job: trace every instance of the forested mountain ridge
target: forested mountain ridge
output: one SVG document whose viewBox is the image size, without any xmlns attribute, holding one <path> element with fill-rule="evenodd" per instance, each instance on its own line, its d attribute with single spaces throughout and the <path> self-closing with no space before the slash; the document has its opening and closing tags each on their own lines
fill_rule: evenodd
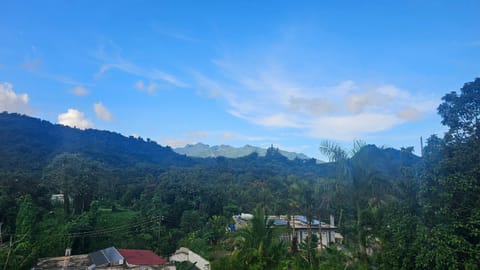
<svg viewBox="0 0 480 270">
<path fill-rule="evenodd" d="M 235 171 L 248 170 L 263 170 L 269 167 L 272 171 L 301 175 L 305 173 L 319 177 L 325 177 L 332 176 L 333 164 L 326 163 L 318 165 L 315 159 L 308 159 L 298 158 L 291 160 L 285 156 L 284 151 L 274 148 L 266 149 L 263 155 L 255 152 L 236 158 L 228 158 L 223 156 L 207 158 L 194 158 L 179 154 L 174 151 L 169 147 L 164 147 L 149 139 L 127 137 L 114 132 L 91 129 L 82 130 L 52 123 L 25 115 L 3 112 L 0 116 L 0 140 L 4 146 L 0 148 L 0 169 L 8 171 L 13 170 L 20 170 L 26 172 L 42 171 L 55 156 L 64 153 L 76 153 L 100 162 L 114 168 L 123 168 L 143 164 L 163 170 L 170 166 L 179 167 L 189 167 L 201 164 L 205 166 L 228 168 Z M 358 153 L 358 158 L 363 155 L 368 155 L 371 161 L 370 165 L 385 173 L 397 172 L 404 163 L 411 165 L 419 161 L 418 157 L 410 153 L 406 154 L 393 148 L 381 149 L 373 145 L 369 145 L 365 149 Z"/>
<path fill-rule="evenodd" d="M 162 168 L 173 165 L 177 166 L 194 165 L 193 159 L 177 154 L 169 147 L 164 147 L 149 139 L 145 140 L 141 138 L 127 137 L 117 133 L 92 129 L 82 130 L 52 123 L 28 116 L 3 112 L 0 116 L 0 140 L 3 145 L 0 149 L 0 168 L 9 170 L 14 169 L 21 169 L 42 170 L 55 155 L 63 153 L 80 153 L 91 158 L 115 167 L 130 166 L 140 163 L 151 163 Z"/>
<path fill-rule="evenodd" d="M 218 157 L 220 156 L 228 158 L 236 158 L 246 156 L 256 152 L 260 156 L 265 156 L 267 152 L 267 149 L 250 145 L 246 145 L 242 147 L 235 147 L 227 145 L 217 145 L 211 146 L 206 144 L 200 143 L 194 144 L 189 144 L 183 147 L 179 147 L 172 149 L 176 152 L 182 154 L 193 157 Z M 299 159 L 309 159 L 309 157 L 302 153 L 298 153 L 286 151 L 280 149 L 279 152 L 283 155 L 291 160 L 298 158 Z"/>
</svg>

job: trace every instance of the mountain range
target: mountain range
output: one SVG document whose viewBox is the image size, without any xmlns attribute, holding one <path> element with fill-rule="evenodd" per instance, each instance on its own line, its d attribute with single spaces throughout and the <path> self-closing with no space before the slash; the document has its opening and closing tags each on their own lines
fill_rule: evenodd
<svg viewBox="0 0 480 270">
<path fill-rule="evenodd" d="M 191 145 L 173 150 L 169 147 L 162 146 L 151 140 L 133 137 L 127 137 L 115 132 L 90 129 L 82 130 L 52 123 L 25 115 L 3 112 L 0 116 L 0 174 L 10 172 L 32 173 L 40 178 L 44 169 L 57 155 L 64 153 L 76 153 L 97 161 L 106 166 L 121 171 L 131 168 L 141 174 L 146 170 L 158 173 L 177 167 L 189 168 L 199 166 L 232 172 L 244 171 L 252 174 L 254 178 L 264 175 L 287 175 L 292 174 L 313 177 L 331 177 L 335 175 L 335 163 L 320 163 L 316 160 L 300 154 L 283 151 L 275 148 L 264 149 L 248 145 L 240 148 L 223 145 L 210 147 L 204 144 Z M 420 158 L 407 151 L 390 148 L 385 149 L 379 148 L 374 145 L 366 145 L 350 160 L 361 159 L 366 160 L 365 165 L 380 173 L 392 176 L 400 176 L 403 165 L 413 166 L 419 162 Z"/>
<path fill-rule="evenodd" d="M 210 146 L 206 144 L 200 143 L 194 144 L 189 144 L 183 147 L 178 147 L 173 149 L 176 153 L 187 155 L 185 156 L 204 158 L 210 157 L 212 158 L 216 157 L 237 158 L 249 155 L 256 152 L 259 156 L 265 156 L 267 153 L 267 149 L 259 147 L 248 145 L 241 147 L 235 147 L 227 145 L 220 145 Z M 291 160 L 298 159 L 309 159 L 311 158 L 302 153 L 288 152 L 289 151 L 279 150 L 279 153 Z"/>
</svg>

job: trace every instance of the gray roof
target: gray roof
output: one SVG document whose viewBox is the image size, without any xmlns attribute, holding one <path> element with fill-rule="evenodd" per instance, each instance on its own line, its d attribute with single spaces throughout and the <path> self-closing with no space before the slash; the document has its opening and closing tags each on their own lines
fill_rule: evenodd
<svg viewBox="0 0 480 270">
<path fill-rule="evenodd" d="M 118 251 L 115 247 L 111 247 L 90 253 L 89 255 L 93 262 L 97 267 L 101 267 L 118 265 L 122 263 L 123 263 L 124 258 Z"/>
</svg>

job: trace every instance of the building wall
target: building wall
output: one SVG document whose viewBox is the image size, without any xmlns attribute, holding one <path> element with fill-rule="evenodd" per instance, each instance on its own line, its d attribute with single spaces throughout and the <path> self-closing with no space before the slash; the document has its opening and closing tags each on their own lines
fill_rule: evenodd
<svg viewBox="0 0 480 270">
<path fill-rule="evenodd" d="M 204 258 L 190 250 L 188 250 L 188 254 L 182 253 L 184 252 L 179 252 L 174 254 L 170 257 L 170 261 L 175 261 L 179 262 L 188 261 L 195 264 L 195 265 L 198 269 L 205 270 L 210 270 L 210 262 L 204 259 Z"/>
<path fill-rule="evenodd" d="M 189 261 L 193 263 L 195 263 L 196 267 L 202 270 L 210 270 L 210 265 L 209 261 L 205 260 L 204 258 L 197 254 L 191 251 L 189 253 Z"/>
<path fill-rule="evenodd" d="M 176 253 L 171 256 L 169 260 L 171 261 L 175 261 L 179 262 L 188 261 L 188 254 L 186 254 L 182 252 L 183 253 Z"/>
<path fill-rule="evenodd" d="M 335 231 L 331 230 L 323 230 L 322 233 L 321 241 L 323 246 L 329 246 L 330 244 L 335 242 Z M 296 229 L 296 235 L 299 243 L 308 241 L 307 240 L 308 234 L 308 229 Z M 283 235 L 285 236 L 281 236 L 281 239 L 286 240 L 291 240 L 289 236 L 287 235 Z M 318 230 L 314 229 L 313 231 L 312 229 L 312 234 L 314 234 L 318 237 L 319 237 Z"/>
</svg>

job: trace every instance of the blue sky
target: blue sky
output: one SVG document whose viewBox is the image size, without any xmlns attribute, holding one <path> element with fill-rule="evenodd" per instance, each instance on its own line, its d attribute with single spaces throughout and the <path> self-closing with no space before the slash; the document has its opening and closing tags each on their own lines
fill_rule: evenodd
<svg viewBox="0 0 480 270">
<path fill-rule="evenodd" d="M 115 131 L 127 135 L 136 135 L 175 147 L 190 143 L 268 146 L 272 144 L 287 150 L 302 152 L 313 157 L 321 157 L 317 147 L 323 139 L 334 140 L 348 147 L 354 139 L 362 139 L 369 143 L 394 147 L 413 146 L 419 153 L 419 138 L 445 132 L 435 111 L 445 93 L 459 90 L 463 84 L 480 75 L 480 29 L 478 19 L 480 2 L 473 1 L 57 1 L 1 1 L 0 37 L 0 111 L 20 112 L 61 124 Z"/>
</svg>

